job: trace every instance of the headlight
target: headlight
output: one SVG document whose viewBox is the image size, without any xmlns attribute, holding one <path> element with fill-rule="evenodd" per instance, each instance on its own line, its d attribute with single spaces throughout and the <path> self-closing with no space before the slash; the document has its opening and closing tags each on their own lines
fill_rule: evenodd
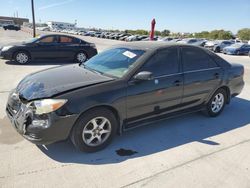
<svg viewBox="0 0 250 188">
<path fill-rule="evenodd" d="M 32 109 L 34 112 L 34 113 L 39 115 L 49 113 L 55 111 L 63 106 L 67 101 L 66 99 L 42 99 L 44 100 L 39 100 L 31 102 L 29 105 Z"/>
<path fill-rule="evenodd" d="M 4 46 L 1 51 L 6 51 L 13 47 L 14 46 Z"/>
</svg>

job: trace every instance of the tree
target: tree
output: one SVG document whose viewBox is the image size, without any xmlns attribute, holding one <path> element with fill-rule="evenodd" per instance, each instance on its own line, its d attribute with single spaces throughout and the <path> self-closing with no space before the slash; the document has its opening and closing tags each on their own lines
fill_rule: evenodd
<svg viewBox="0 0 250 188">
<path fill-rule="evenodd" d="M 240 39 L 243 40 L 250 40 L 250 28 L 245 28 L 240 30 L 239 30 L 237 34 Z"/>
<path fill-rule="evenodd" d="M 230 31 L 218 30 L 214 30 L 210 32 L 208 36 L 208 38 L 213 39 L 232 39 L 232 33 Z"/>
<path fill-rule="evenodd" d="M 165 30 L 167 29 L 164 30 L 161 32 L 161 36 L 169 36 L 170 34 L 170 30 Z"/>
<path fill-rule="evenodd" d="M 155 35 L 156 36 L 161 36 L 161 32 L 157 30 L 156 29 L 154 33 Z"/>
</svg>

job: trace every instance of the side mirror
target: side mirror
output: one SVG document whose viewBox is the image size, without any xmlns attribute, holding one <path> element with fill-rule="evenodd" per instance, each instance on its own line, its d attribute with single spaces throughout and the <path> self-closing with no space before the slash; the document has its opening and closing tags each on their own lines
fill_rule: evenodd
<svg viewBox="0 0 250 188">
<path fill-rule="evenodd" d="M 153 79 L 153 75 L 152 72 L 144 71 L 137 73 L 134 77 L 135 80 L 140 81 L 152 80 Z"/>
</svg>

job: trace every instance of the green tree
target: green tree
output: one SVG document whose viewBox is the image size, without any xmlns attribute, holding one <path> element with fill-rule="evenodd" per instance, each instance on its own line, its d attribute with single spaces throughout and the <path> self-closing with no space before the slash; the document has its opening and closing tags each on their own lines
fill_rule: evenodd
<svg viewBox="0 0 250 188">
<path fill-rule="evenodd" d="M 239 30 L 237 34 L 238 37 L 242 40 L 250 40 L 250 28 L 245 28 L 240 30 Z"/>
<path fill-rule="evenodd" d="M 167 29 L 164 30 L 161 32 L 161 36 L 169 36 L 170 34 L 170 30 L 165 30 Z"/>
<path fill-rule="evenodd" d="M 161 36 L 161 32 L 157 30 L 156 29 L 154 33 L 155 35 L 156 36 Z"/>
</svg>

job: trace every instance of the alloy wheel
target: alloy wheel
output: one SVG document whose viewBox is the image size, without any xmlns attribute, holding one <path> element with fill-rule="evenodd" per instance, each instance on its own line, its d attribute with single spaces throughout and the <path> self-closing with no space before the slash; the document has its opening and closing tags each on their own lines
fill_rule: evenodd
<svg viewBox="0 0 250 188">
<path fill-rule="evenodd" d="M 85 144 L 89 146 L 95 147 L 100 145 L 104 143 L 109 137 L 111 133 L 111 125 L 110 121 L 106 118 L 104 117 L 95 117 L 87 123 L 83 130 L 82 134 L 82 138 Z"/>
<path fill-rule="evenodd" d="M 86 61 L 87 57 L 86 57 L 85 53 L 81 52 L 77 54 L 77 61 L 81 63 Z"/>
<path fill-rule="evenodd" d="M 211 108 L 212 112 L 217 113 L 223 108 L 224 102 L 224 95 L 221 93 L 219 93 L 215 95 L 213 99 L 211 104 Z"/>
<path fill-rule="evenodd" d="M 23 52 L 19 52 L 16 56 L 16 61 L 21 64 L 23 64 L 27 63 L 29 58 L 27 54 Z"/>
</svg>

